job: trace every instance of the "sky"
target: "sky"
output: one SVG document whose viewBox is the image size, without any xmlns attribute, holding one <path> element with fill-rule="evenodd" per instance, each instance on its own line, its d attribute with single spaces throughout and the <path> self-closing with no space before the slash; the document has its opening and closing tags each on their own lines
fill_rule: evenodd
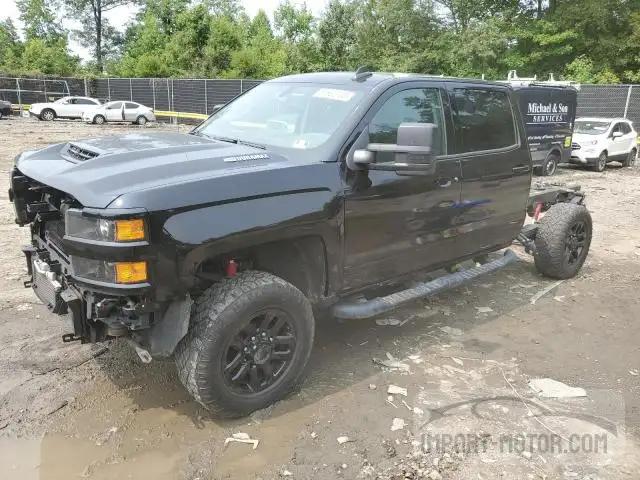
<svg viewBox="0 0 640 480">
<path fill-rule="evenodd" d="M 240 2 L 244 7 L 248 15 L 252 17 L 257 13 L 259 9 L 263 9 L 272 18 L 275 10 L 280 2 L 280 0 L 241 0 Z M 22 27 L 19 18 L 19 13 L 14 0 L 0 0 L 2 4 L 2 11 L 0 11 L 0 19 L 11 18 L 18 27 Z M 119 7 L 111 11 L 107 12 L 106 16 L 114 26 L 121 23 L 120 19 L 123 17 L 128 17 L 135 11 L 130 7 Z M 295 0 L 292 2 L 298 4 L 305 3 L 314 15 L 318 16 L 324 9 L 328 0 L 307 0 L 304 2 L 301 0 Z M 90 55 L 89 51 L 79 45 L 71 39 L 70 42 L 70 47 L 74 54 L 80 55 L 84 59 L 88 59 Z M 63 24 L 67 29 L 77 28 L 78 26 L 75 22 L 63 18 Z"/>
</svg>

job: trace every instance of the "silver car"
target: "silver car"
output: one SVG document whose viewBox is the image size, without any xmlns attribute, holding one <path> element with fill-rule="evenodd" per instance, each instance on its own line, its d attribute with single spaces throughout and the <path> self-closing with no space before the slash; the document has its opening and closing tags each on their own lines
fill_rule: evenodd
<svg viewBox="0 0 640 480">
<path fill-rule="evenodd" d="M 155 115 L 152 109 L 138 103 L 130 101 L 113 101 L 97 107 L 90 109 L 84 111 L 82 118 L 85 122 L 97 124 L 103 124 L 106 122 L 131 122 L 142 126 L 148 122 L 156 121 Z"/>
</svg>

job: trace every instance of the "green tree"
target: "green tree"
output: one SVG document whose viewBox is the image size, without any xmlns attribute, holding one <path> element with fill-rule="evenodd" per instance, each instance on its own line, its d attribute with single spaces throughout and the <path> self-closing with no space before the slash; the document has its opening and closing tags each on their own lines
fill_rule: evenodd
<svg viewBox="0 0 640 480">
<path fill-rule="evenodd" d="M 22 55 L 23 45 L 20 39 L 17 31 L 11 19 L 7 19 L 3 20 L 0 20 L 0 68 L 6 70 L 13 71 L 20 68 L 19 59 Z"/>
<path fill-rule="evenodd" d="M 289 72 L 307 72 L 319 68 L 318 53 L 318 46 L 314 36 L 315 20 L 312 14 L 304 4 L 298 7 L 287 0 L 281 3 L 274 13 L 274 23 L 277 33 L 285 44 L 286 58 L 285 70 Z"/>
<path fill-rule="evenodd" d="M 338 0 L 332 0 L 320 20 L 317 27 L 319 61 L 322 69 L 330 71 L 335 70 L 350 70 L 355 67 L 354 52 L 354 47 L 357 37 L 357 30 L 358 8 L 355 3 Z"/>
<path fill-rule="evenodd" d="M 122 43 L 122 38 L 114 27 L 110 25 L 105 16 L 107 12 L 121 6 L 137 4 L 139 0 L 62 0 L 68 9 L 79 21 L 82 27 L 74 32 L 81 44 L 86 47 L 92 49 L 94 55 L 95 67 L 99 73 L 103 73 L 104 59 L 117 52 Z"/>
<path fill-rule="evenodd" d="M 42 40 L 38 38 L 32 38 L 26 41 L 21 59 L 23 70 L 27 72 L 35 72 L 52 75 L 69 76 L 74 74 L 78 68 L 80 61 L 79 57 L 75 56 L 70 56 L 67 51 L 68 47 L 66 39 L 59 39 L 47 44 Z"/>
<path fill-rule="evenodd" d="M 44 0 L 17 0 L 16 5 L 20 13 L 19 17 L 24 26 L 24 32 L 27 40 L 36 38 L 46 42 L 52 42 L 65 37 L 66 33 L 59 20 L 55 15 L 54 10 L 57 6 L 55 2 L 47 2 Z"/>
</svg>

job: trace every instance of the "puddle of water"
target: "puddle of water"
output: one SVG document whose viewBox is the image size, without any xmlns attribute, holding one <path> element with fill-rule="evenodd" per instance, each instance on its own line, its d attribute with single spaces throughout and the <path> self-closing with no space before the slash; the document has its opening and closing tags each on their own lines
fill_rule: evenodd
<svg viewBox="0 0 640 480">
<path fill-rule="evenodd" d="M 2 439 L 0 442 L 0 471 L 3 480 L 39 480 L 40 456 L 40 439 L 22 440 L 24 439 Z"/>
</svg>

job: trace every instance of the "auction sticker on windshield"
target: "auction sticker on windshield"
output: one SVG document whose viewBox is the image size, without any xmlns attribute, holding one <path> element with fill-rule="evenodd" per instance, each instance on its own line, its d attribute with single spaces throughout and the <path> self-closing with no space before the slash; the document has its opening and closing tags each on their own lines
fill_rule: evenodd
<svg viewBox="0 0 640 480">
<path fill-rule="evenodd" d="M 346 102 L 350 101 L 354 97 L 355 92 L 346 90 L 325 88 L 321 88 L 314 93 L 313 97 L 339 101 Z"/>
</svg>

